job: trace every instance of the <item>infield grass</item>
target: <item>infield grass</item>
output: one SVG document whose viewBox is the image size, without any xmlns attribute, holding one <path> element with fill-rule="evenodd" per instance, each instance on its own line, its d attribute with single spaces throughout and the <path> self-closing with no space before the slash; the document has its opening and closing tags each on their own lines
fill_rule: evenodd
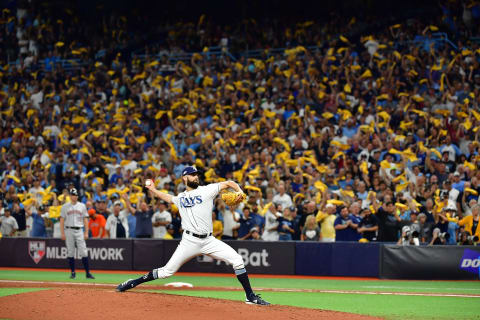
<svg viewBox="0 0 480 320">
<path fill-rule="evenodd" d="M 0 288 L 0 297 L 8 296 L 11 295 L 24 293 L 28 292 L 32 292 L 44 290 L 46 290 L 49 288 Z"/>
<path fill-rule="evenodd" d="M 339 311 L 384 317 L 391 320 L 410 319 L 414 320 L 427 319 L 480 319 L 480 297 L 438 297 L 425 295 L 415 296 L 393 295 L 377 295 L 350 293 L 298 292 L 258 291 L 268 301 L 274 304 Z M 252 274 L 251 279 L 252 287 L 269 289 L 328 290 L 374 292 L 424 293 L 480 295 L 480 281 L 405 281 L 328 279 L 270 278 L 256 277 Z M 64 270 L 58 271 L 26 270 L 0 270 L 0 280 L 17 280 L 118 284 L 127 279 L 139 277 L 143 272 L 115 273 L 93 272 L 96 280 L 87 280 L 82 270 L 77 270 L 77 278 L 73 280 L 69 279 L 69 272 Z M 178 274 L 168 279 L 158 280 L 148 283 L 157 286 L 171 282 L 182 282 L 191 283 L 195 287 L 241 288 L 235 276 L 195 276 Z M 243 291 L 165 290 L 150 290 L 147 284 L 137 288 L 137 290 L 191 296 L 236 300 L 241 301 L 245 299 Z M 0 296 L 38 290 L 42 288 L 6 288 L 0 290 Z"/>
<path fill-rule="evenodd" d="M 316 279 L 268 278 L 261 278 L 251 275 L 252 286 L 260 288 L 312 289 L 313 290 L 335 290 L 377 292 L 410 292 L 433 293 L 470 294 L 480 294 L 480 281 L 404 281 L 370 280 Z M 86 280 L 85 274 L 82 270 L 78 270 L 76 280 L 69 279 L 69 272 L 64 271 L 18 270 L 0 270 L 0 279 L 11 280 L 50 281 L 75 282 L 105 283 L 110 284 L 118 284 L 130 278 L 136 278 L 144 274 L 140 272 L 135 272 L 123 274 L 113 273 L 96 273 L 92 271 L 96 279 L 94 280 Z M 184 282 L 193 284 L 196 287 L 240 287 L 236 278 L 232 273 L 232 277 L 220 277 L 212 275 L 211 277 L 199 276 L 184 276 L 180 274 L 171 277 L 167 279 L 160 279 L 148 284 L 161 285 L 171 282 Z"/>
</svg>

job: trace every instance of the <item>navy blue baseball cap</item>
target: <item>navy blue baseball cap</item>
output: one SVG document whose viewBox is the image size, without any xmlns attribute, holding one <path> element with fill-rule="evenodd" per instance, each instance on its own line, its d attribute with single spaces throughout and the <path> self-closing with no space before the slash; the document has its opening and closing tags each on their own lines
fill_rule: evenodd
<svg viewBox="0 0 480 320">
<path fill-rule="evenodd" d="M 182 172 L 182 176 L 193 174 L 198 172 L 196 168 L 192 166 L 189 166 L 185 168 Z"/>
</svg>

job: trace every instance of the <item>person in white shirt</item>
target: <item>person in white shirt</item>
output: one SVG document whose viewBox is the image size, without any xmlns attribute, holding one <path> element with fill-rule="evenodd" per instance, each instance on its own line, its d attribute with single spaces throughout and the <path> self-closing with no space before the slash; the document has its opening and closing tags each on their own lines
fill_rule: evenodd
<svg viewBox="0 0 480 320">
<path fill-rule="evenodd" d="M 273 197 L 273 202 L 276 204 L 280 204 L 282 208 L 285 208 L 293 206 L 293 203 L 291 197 L 286 193 L 285 192 L 285 187 L 284 183 L 279 183 L 277 190 L 278 193 Z"/>
<path fill-rule="evenodd" d="M 162 189 L 166 188 L 165 187 L 165 184 L 172 182 L 172 180 L 166 168 L 161 168 L 159 173 L 159 177 L 157 179 L 157 188 Z"/>
<path fill-rule="evenodd" d="M 279 239 L 278 227 L 279 221 L 278 223 L 277 218 L 282 215 L 281 214 L 280 212 L 277 212 L 276 205 L 272 202 L 265 215 L 265 226 L 264 231 L 262 235 L 262 239 L 266 241 L 278 241 Z"/>
<path fill-rule="evenodd" d="M 222 199 L 218 199 L 216 205 L 217 210 L 220 212 L 223 218 L 224 229 L 223 231 L 222 240 L 229 240 L 236 239 L 236 231 L 240 226 L 239 220 L 241 215 L 235 211 L 238 206 L 227 209 L 225 204 Z"/>
<path fill-rule="evenodd" d="M 11 211 L 8 207 L 4 207 L 4 214 L 5 215 L 0 218 L 0 233 L 5 237 L 13 237 L 18 229 L 19 228 L 16 219 L 12 216 L 11 215 Z"/>
<path fill-rule="evenodd" d="M 32 186 L 29 190 L 29 193 L 33 194 L 35 197 L 37 201 L 37 203 L 42 203 L 42 200 L 43 196 L 40 192 L 44 192 L 44 188 L 40 186 L 40 181 L 38 178 L 34 178 L 33 187 Z"/>
<path fill-rule="evenodd" d="M 167 211 L 167 203 L 164 201 L 160 201 L 158 205 L 158 210 L 156 211 L 152 217 L 153 234 L 153 238 L 162 239 L 163 239 L 167 232 L 166 226 L 172 222 L 172 218 L 170 212 Z"/>
<path fill-rule="evenodd" d="M 125 215 L 120 214 L 122 209 L 122 203 L 119 201 L 115 201 L 113 208 L 113 213 L 108 216 L 105 227 L 107 238 L 113 239 L 122 238 L 129 238 L 129 230 L 128 221 Z"/>
</svg>

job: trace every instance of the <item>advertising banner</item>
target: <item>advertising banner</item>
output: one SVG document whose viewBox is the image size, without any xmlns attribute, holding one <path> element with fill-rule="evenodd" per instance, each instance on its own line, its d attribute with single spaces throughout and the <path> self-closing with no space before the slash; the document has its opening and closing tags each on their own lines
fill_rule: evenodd
<svg viewBox="0 0 480 320">
<path fill-rule="evenodd" d="M 149 271 L 155 268 L 163 267 L 168 260 L 165 260 L 164 255 L 165 250 L 164 243 L 171 241 L 177 243 L 180 241 L 172 240 L 166 240 L 134 239 L 133 242 L 134 253 L 133 258 L 133 269 L 136 270 Z"/>
<path fill-rule="evenodd" d="M 65 244 L 61 239 L 43 238 L 2 238 L 0 241 L 0 266 L 28 267 L 49 268 L 68 268 L 67 257 L 67 250 Z M 132 262 L 133 256 L 131 240 L 88 239 L 87 242 L 87 249 L 90 260 L 90 269 L 128 270 L 132 269 Z M 79 269 L 83 268 L 80 257 L 76 256 L 76 265 Z"/>
<path fill-rule="evenodd" d="M 431 246 L 427 247 L 409 246 L 383 245 L 381 255 L 380 277 L 388 279 L 420 279 L 443 280 L 462 280 L 479 279 L 480 263 L 480 248 L 473 246 Z"/>
<path fill-rule="evenodd" d="M 370 243 L 362 244 L 345 242 L 329 243 L 307 242 L 296 242 L 296 248 L 295 273 L 299 275 L 334 276 L 378 277 L 379 271 L 379 261 L 380 244 L 374 243 Z"/>
</svg>

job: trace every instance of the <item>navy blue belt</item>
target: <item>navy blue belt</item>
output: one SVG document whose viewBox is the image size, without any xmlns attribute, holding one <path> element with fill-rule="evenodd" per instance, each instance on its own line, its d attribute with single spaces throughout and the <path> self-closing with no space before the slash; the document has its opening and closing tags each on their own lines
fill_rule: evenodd
<svg viewBox="0 0 480 320">
<path fill-rule="evenodd" d="M 196 234 L 187 230 L 185 231 L 188 235 L 189 234 L 195 237 L 203 239 L 204 238 L 206 238 L 212 235 L 212 233 L 202 235 Z"/>
<path fill-rule="evenodd" d="M 71 229 L 78 230 L 82 229 L 82 227 L 74 227 L 66 226 L 65 228 Z"/>
</svg>

